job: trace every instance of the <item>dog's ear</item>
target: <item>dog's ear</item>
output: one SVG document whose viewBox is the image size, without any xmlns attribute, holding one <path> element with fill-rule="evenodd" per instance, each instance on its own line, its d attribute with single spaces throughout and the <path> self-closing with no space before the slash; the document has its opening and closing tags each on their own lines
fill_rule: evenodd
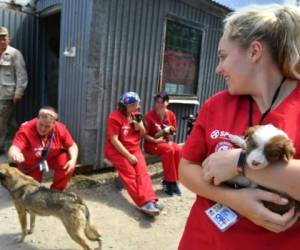
<svg viewBox="0 0 300 250">
<path fill-rule="evenodd" d="M 268 161 L 271 163 L 282 160 L 286 162 L 288 162 L 293 156 L 295 152 L 295 150 L 292 143 L 289 139 L 284 136 L 279 135 L 272 138 L 269 142 L 265 144 L 264 151 L 264 153 Z"/>
<path fill-rule="evenodd" d="M 295 153 L 295 149 L 292 142 L 289 139 L 288 141 L 285 145 L 284 152 L 284 159 L 287 163 L 292 157 L 293 159 L 293 157 Z"/>
</svg>

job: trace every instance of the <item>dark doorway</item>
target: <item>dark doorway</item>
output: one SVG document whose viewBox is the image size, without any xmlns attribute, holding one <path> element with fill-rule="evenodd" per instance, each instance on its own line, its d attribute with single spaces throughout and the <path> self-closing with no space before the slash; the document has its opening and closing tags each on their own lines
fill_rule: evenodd
<svg viewBox="0 0 300 250">
<path fill-rule="evenodd" d="M 59 71 L 59 55 L 60 47 L 59 49 L 60 39 L 60 28 L 61 16 L 60 12 L 53 14 L 42 18 L 42 34 L 44 42 L 43 51 L 42 55 L 43 61 L 42 65 L 43 69 L 42 72 L 44 72 L 42 81 L 44 86 L 42 96 L 42 105 L 49 105 L 58 110 L 58 95 Z"/>
</svg>

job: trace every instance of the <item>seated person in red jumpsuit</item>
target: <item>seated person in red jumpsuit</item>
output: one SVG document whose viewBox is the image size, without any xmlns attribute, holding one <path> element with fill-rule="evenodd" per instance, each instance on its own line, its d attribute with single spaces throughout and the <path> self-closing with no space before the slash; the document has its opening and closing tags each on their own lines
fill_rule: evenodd
<svg viewBox="0 0 300 250">
<path fill-rule="evenodd" d="M 145 117 L 147 134 L 145 135 L 145 139 L 144 148 L 146 152 L 150 154 L 159 156 L 161 158 L 164 172 L 163 189 L 165 193 L 171 196 L 174 194 L 181 195 L 181 192 L 179 188 L 177 183 L 178 179 L 178 167 L 180 159 L 181 153 L 181 147 L 177 144 L 173 142 L 173 140 L 176 128 L 176 119 L 175 115 L 172 111 L 167 109 L 169 102 L 169 96 L 164 93 L 160 93 L 155 96 L 155 105 L 154 109 L 148 112 Z"/>
<path fill-rule="evenodd" d="M 106 142 L 104 152 L 107 159 L 111 161 L 119 173 L 122 182 L 131 197 L 139 209 L 148 215 L 155 216 L 159 214 L 162 208 L 157 202 L 157 198 L 154 192 L 151 180 L 147 170 L 146 162 L 139 145 L 141 140 L 145 133 L 143 122 L 135 118 L 136 112 L 138 111 L 140 99 L 137 93 L 133 92 L 127 92 L 121 96 L 118 104 L 118 108 L 109 115 L 107 123 L 107 131 Z"/>
<path fill-rule="evenodd" d="M 37 118 L 35 118 L 22 124 L 16 134 L 13 140 L 12 145 L 9 149 L 8 154 L 10 161 L 16 163 L 19 170 L 31 176 L 39 182 L 41 182 L 43 173 L 44 170 L 53 169 L 54 173 L 53 181 L 51 188 L 59 191 L 63 191 L 66 189 L 68 182 L 74 171 L 78 154 L 78 148 L 64 124 L 57 121 L 57 112 L 51 107 L 44 107 L 39 110 Z"/>
</svg>

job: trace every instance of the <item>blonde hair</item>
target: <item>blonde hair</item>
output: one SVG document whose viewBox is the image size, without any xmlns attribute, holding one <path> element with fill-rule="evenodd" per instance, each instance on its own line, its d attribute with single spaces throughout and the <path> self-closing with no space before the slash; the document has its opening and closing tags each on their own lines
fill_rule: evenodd
<svg viewBox="0 0 300 250">
<path fill-rule="evenodd" d="M 235 40 L 245 49 L 248 48 L 253 41 L 259 41 L 266 45 L 275 62 L 277 63 L 283 75 L 292 79 L 299 79 L 300 75 L 300 72 L 295 72 L 295 66 L 300 62 L 300 10 L 297 6 L 271 4 L 273 5 L 257 6 L 250 6 L 236 11 L 228 15 L 224 22 L 224 30 L 228 32 L 230 39 Z"/>
</svg>

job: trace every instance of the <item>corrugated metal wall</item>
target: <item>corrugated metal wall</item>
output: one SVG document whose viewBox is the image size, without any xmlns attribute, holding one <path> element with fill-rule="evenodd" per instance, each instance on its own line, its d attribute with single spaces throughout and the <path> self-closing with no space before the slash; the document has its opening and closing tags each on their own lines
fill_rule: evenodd
<svg viewBox="0 0 300 250">
<path fill-rule="evenodd" d="M 10 36 L 11 41 L 11 45 L 21 51 L 24 57 L 26 63 L 29 80 L 29 83 L 24 96 L 22 100 L 17 106 L 17 120 L 19 123 L 31 118 L 35 115 L 40 103 L 39 94 L 39 87 L 37 83 L 37 68 L 36 70 L 38 56 L 37 51 L 36 22 L 36 18 L 33 14 L 29 14 L 21 12 L 16 9 L 11 9 L 12 6 L 8 5 L 2 4 L 0 10 L 0 25 L 8 28 Z"/>
<path fill-rule="evenodd" d="M 199 26 L 203 31 L 203 37 L 200 66 L 198 94 L 201 104 L 210 95 L 223 87 L 221 79 L 216 76 L 214 72 L 217 62 L 216 52 L 218 40 L 221 34 L 221 18 L 191 7 L 177 0 L 97 0 L 91 1 L 69 0 L 40 0 L 37 5 L 40 12 L 52 5 L 62 3 L 60 72 L 64 72 L 59 82 L 60 86 L 59 107 L 60 116 L 70 129 L 80 146 L 80 163 L 98 165 L 103 161 L 103 150 L 105 137 L 107 116 L 116 106 L 119 96 L 125 91 L 131 90 L 139 93 L 142 99 L 143 111 L 148 111 L 153 104 L 153 97 L 159 88 L 159 83 L 161 56 L 164 40 L 164 30 L 167 16 L 177 17 Z M 198 107 L 193 105 L 172 104 L 170 108 L 175 111 L 179 124 L 178 141 L 184 141 L 186 132 L 185 123 L 181 121 L 181 117 L 197 111 Z M 77 49 L 75 58 L 66 58 L 61 55 L 65 47 L 75 45 Z"/>
<path fill-rule="evenodd" d="M 221 18 L 206 13 L 174 0 L 100 0 L 94 1 L 93 12 L 93 22 L 90 42 L 89 69 L 91 78 L 88 84 L 86 134 L 86 142 L 97 146 L 96 148 L 85 149 L 87 159 L 91 154 L 95 156 L 97 165 L 101 162 L 106 130 L 106 120 L 108 115 L 115 107 L 121 93 L 130 90 L 136 91 L 141 95 L 144 112 L 148 111 L 153 104 L 153 97 L 159 88 L 159 79 L 161 56 L 164 39 L 164 29 L 167 16 L 178 17 L 185 21 L 192 22 L 203 30 L 203 38 L 200 67 L 198 94 L 200 103 L 203 103 L 206 98 L 218 90 L 223 88 L 223 82 L 214 73 L 217 62 L 216 51 L 219 38 L 221 34 Z M 180 118 L 191 113 L 196 113 L 199 107 L 193 105 L 173 104 L 169 107 L 175 111 L 179 124 L 177 140 L 184 141 L 186 133 L 186 124 Z M 94 100 L 99 100 L 96 106 Z"/>
<path fill-rule="evenodd" d="M 49 10 L 49 8 L 59 6 L 61 7 L 61 27 L 60 42 L 59 65 L 59 86 L 58 109 L 60 120 L 65 123 L 78 144 L 80 148 L 80 161 L 84 163 L 93 163 L 95 159 L 85 159 L 83 156 L 87 146 L 86 145 L 84 133 L 85 133 L 84 121 L 86 120 L 86 86 L 89 81 L 88 77 L 86 76 L 87 64 L 87 59 L 89 48 L 89 36 L 92 8 L 93 1 L 73 0 L 41 0 L 37 2 L 37 12 L 41 14 L 45 11 Z M 64 51 L 70 48 L 75 46 L 76 50 L 76 57 L 64 57 Z"/>
</svg>

